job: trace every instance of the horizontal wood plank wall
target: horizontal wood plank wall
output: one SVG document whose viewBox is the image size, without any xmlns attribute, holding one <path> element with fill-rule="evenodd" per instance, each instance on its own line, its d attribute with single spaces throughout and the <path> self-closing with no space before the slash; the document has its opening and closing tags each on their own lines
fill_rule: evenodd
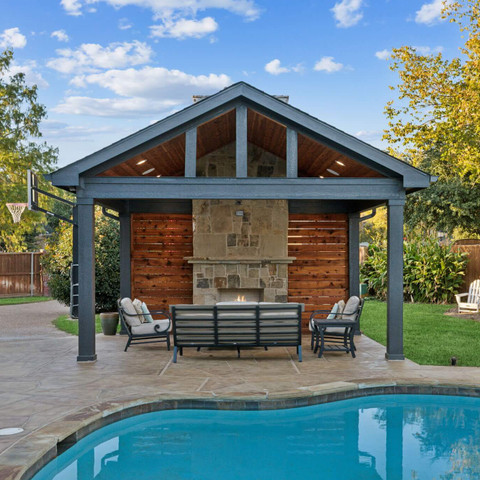
<svg viewBox="0 0 480 480">
<path fill-rule="evenodd" d="M 475 280 L 480 278 L 480 244 L 468 244 L 466 245 L 454 245 L 453 248 L 454 251 L 466 252 L 468 255 L 468 261 L 464 279 L 462 287 L 459 288 L 460 293 L 464 292 L 468 292 L 470 284 Z"/>
<path fill-rule="evenodd" d="M 348 295 L 348 216 L 344 214 L 290 214 L 288 232 L 288 255 L 297 259 L 288 267 L 288 297 L 290 302 L 297 302 L 305 304 L 302 326 L 304 331 L 308 333 L 308 322 L 311 312 L 318 309 L 326 310 L 331 308 L 333 304 L 341 299 L 346 299 Z"/>
<path fill-rule="evenodd" d="M 178 304 L 191 304 L 193 296 L 193 267 L 183 258 L 193 255 L 192 214 L 132 214 L 131 221 L 131 262 L 132 294 L 134 298 L 138 298 L 145 302 L 151 310 L 169 307 L 169 305 Z"/>
<path fill-rule="evenodd" d="M 43 281 L 40 260 L 42 253 L 34 252 L 36 253 L 0 253 L 0 296 L 8 297 L 9 296 L 29 296 L 31 293 L 31 280 L 32 254 L 33 256 L 33 273 L 34 295 L 43 295 Z"/>
</svg>

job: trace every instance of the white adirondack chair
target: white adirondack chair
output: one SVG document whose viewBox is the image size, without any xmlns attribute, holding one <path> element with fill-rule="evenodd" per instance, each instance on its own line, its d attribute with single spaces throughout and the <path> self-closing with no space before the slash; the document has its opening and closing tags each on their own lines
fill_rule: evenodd
<svg viewBox="0 0 480 480">
<path fill-rule="evenodd" d="M 471 283 L 469 288 L 469 292 L 455 295 L 458 306 L 458 313 L 480 313 L 480 278 Z M 467 297 L 467 301 L 462 303 L 462 297 Z"/>
</svg>

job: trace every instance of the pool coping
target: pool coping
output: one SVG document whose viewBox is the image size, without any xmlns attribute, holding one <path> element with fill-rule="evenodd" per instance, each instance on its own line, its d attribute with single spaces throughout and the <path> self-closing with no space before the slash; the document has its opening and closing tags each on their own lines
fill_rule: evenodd
<svg viewBox="0 0 480 480">
<path fill-rule="evenodd" d="M 476 385 L 441 383 L 432 379 L 427 379 L 423 382 L 417 379 L 413 382 L 405 381 L 380 381 L 350 382 L 342 381 L 302 387 L 287 391 L 262 395 L 232 395 L 214 396 L 210 394 L 180 395 L 170 394 L 142 397 L 126 397 L 122 399 L 94 404 L 74 411 L 53 422 L 34 431 L 20 439 L 0 455 L 0 478 L 7 480 L 29 480 L 45 465 L 91 432 L 117 421 L 141 414 L 164 410 L 179 409 L 250 410 L 267 410 L 302 407 L 373 395 L 405 394 L 447 395 L 473 397 L 480 397 L 480 387 Z"/>
</svg>

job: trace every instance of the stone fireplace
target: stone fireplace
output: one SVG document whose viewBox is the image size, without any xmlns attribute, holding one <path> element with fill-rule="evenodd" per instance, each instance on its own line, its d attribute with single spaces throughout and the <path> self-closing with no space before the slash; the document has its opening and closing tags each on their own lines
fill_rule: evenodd
<svg viewBox="0 0 480 480">
<path fill-rule="evenodd" d="M 235 300 L 239 296 L 251 301 L 287 302 L 288 282 L 288 265 L 295 259 L 287 257 L 288 225 L 288 202 L 284 200 L 193 200 L 193 257 L 188 257 L 189 263 L 193 264 L 193 304 L 214 304 L 218 302 Z"/>
</svg>

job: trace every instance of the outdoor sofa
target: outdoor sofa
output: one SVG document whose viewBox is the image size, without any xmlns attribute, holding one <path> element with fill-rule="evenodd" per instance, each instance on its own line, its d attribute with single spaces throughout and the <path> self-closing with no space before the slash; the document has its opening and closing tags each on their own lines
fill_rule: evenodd
<svg viewBox="0 0 480 480">
<path fill-rule="evenodd" d="M 236 347 L 239 357 L 241 347 L 296 346 L 299 362 L 302 362 L 301 331 L 301 319 L 305 304 L 295 303 L 239 302 L 224 302 L 213 305 L 176 305 L 170 306 L 173 324 L 174 351 L 173 362 L 177 362 L 177 351 L 182 355 L 184 347 L 208 347 L 215 348 Z"/>
</svg>

